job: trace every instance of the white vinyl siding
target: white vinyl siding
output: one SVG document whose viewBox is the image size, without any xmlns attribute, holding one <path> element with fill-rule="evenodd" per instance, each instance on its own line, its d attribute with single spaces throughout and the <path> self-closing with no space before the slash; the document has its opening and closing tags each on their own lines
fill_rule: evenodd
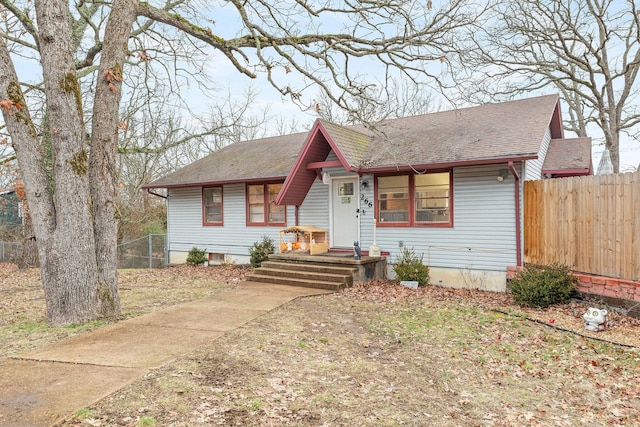
<svg viewBox="0 0 640 427">
<path fill-rule="evenodd" d="M 505 271 L 507 266 L 516 264 L 514 185 L 515 180 L 511 174 L 500 183 L 496 178 L 507 165 L 491 165 L 488 166 L 454 168 L 454 199 L 453 203 L 454 223 L 453 228 L 441 227 L 437 228 L 385 227 L 377 228 L 377 243 L 383 252 L 390 252 L 389 262 L 394 263 L 400 251 L 400 241 L 404 247 L 413 248 L 418 255 L 423 254 L 423 262 L 429 266 L 467 270 L 484 270 Z M 366 250 L 373 242 L 373 209 L 370 214 L 365 210 L 366 214 L 361 216 L 361 246 Z M 363 193 L 363 198 L 373 200 L 373 192 L 369 187 Z M 367 175 L 362 178 L 372 180 Z"/>
<path fill-rule="evenodd" d="M 245 184 L 230 184 L 223 186 L 224 216 L 224 226 L 202 226 L 202 192 L 201 187 L 193 187 L 174 189 L 170 189 L 167 207 L 168 214 L 169 244 L 169 251 L 187 252 L 195 246 L 210 253 L 221 253 L 233 256 L 242 257 L 248 256 L 248 252 L 253 243 L 262 239 L 265 235 L 271 237 L 276 244 L 279 240 L 279 230 L 283 227 L 275 226 L 246 226 L 246 215 Z M 295 225 L 295 208 L 287 205 L 287 226 Z"/>
<path fill-rule="evenodd" d="M 368 251 L 373 241 L 373 222 L 375 210 L 374 202 L 374 179 L 373 175 L 363 175 L 360 179 L 360 212 L 359 216 L 360 220 L 360 245 L 363 250 Z M 362 186 L 363 181 L 367 183 L 366 186 Z M 378 246 L 380 234 L 378 232 Z M 386 247 L 383 251 L 389 251 Z"/>
<path fill-rule="evenodd" d="M 325 230 L 329 230 L 329 185 L 323 183 L 321 180 L 317 179 L 312 186 L 299 209 L 299 225 L 312 225 L 321 228 Z"/>
<path fill-rule="evenodd" d="M 496 179 L 507 168 L 507 164 L 453 168 L 453 203 L 453 227 L 378 227 L 376 240 L 382 251 L 390 253 L 388 259 L 391 264 L 396 260 L 400 249 L 399 242 L 424 256 L 423 262 L 429 266 L 467 270 L 505 271 L 507 266 L 516 264 L 515 215 L 514 177 L 510 174 L 501 182 Z M 246 227 L 245 184 L 231 184 L 223 186 L 224 214 L 224 226 L 202 226 L 202 191 L 200 187 L 173 189 L 169 191 L 168 207 L 169 251 L 187 252 L 194 246 L 215 253 L 222 253 L 240 258 L 247 257 L 250 246 L 267 234 L 277 243 L 280 227 Z M 329 230 L 329 186 L 316 179 L 298 212 L 300 225 L 312 225 Z M 359 213 L 360 223 L 360 246 L 366 251 L 373 242 L 374 184 L 373 175 L 363 175 L 360 179 Z M 295 207 L 287 206 L 287 226 L 295 225 Z M 514 165 L 521 175 L 521 163 Z M 329 172 L 338 175 L 338 168 Z"/>
<path fill-rule="evenodd" d="M 537 159 L 533 160 L 528 160 L 525 165 L 524 180 L 537 180 L 542 179 L 542 170 L 545 158 L 550 144 L 551 138 L 551 132 L 549 128 L 548 128 L 542 141 Z"/>
</svg>

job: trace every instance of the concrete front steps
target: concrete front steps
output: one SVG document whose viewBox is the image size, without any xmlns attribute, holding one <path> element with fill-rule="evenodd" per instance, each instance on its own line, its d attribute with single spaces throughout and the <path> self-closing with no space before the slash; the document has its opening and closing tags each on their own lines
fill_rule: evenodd
<svg viewBox="0 0 640 427">
<path fill-rule="evenodd" d="M 279 259 L 271 260 L 270 256 L 270 260 L 263 262 L 261 267 L 255 270 L 245 278 L 246 281 L 278 284 L 329 290 L 337 291 L 353 285 L 354 281 L 354 276 L 358 271 L 358 267 L 348 266 L 338 266 L 327 263 L 321 263 L 296 259 Z"/>
</svg>

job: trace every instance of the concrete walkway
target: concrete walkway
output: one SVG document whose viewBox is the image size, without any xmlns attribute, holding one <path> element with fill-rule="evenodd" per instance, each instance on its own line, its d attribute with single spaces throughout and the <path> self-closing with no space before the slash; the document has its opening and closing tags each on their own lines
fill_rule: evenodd
<svg viewBox="0 0 640 427">
<path fill-rule="evenodd" d="M 113 393 L 140 378 L 150 370 L 168 363 L 209 341 L 213 340 L 279 306 L 298 297 L 330 293 L 325 290 L 246 282 L 234 289 L 224 291 L 210 298 L 167 308 L 139 317 L 114 324 L 0 361 L 0 425 L 7 427 L 48 426 Z"/>
</svg>

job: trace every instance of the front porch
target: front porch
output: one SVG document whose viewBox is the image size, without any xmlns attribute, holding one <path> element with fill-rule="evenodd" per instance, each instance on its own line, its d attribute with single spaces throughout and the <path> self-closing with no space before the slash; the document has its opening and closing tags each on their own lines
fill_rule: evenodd
<svg viewBox="0 0 640 427">
<path fill-rule="evenodd" d="M 271 254 L 268 261 L 263 262 L 261 267 L 257 269 L 247 277 L 247 281 L 273 283 L 338 291 L 357 283 L 363 283 L 386 278 L 386 257 L 363 256 L 359 259 L 355 259 L 353 253 L 335 252 L 330 252 L 318 255 L 314 255 L 294 253 Z"/>
</svg>

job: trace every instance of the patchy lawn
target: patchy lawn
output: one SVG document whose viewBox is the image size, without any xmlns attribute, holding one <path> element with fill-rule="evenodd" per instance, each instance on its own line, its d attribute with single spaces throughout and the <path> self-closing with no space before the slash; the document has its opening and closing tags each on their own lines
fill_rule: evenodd
<svg viewBox="0 0 640 427">
<path fill-rule="evenodd" d="M 25 350 L 35 348 L 105 325 L 105 321 L 97 321 L 82 325 L 74 325 L 63 327 L 52 327 L 47 324 L 44 297 L 39 269 L 18 270 L 14 264 L 0 263 L 0 358 L 15 355 Z M 229 266 L 207 269 L 203 267 L 197 268 L 182 266 L 168 269 L 146 270 L 119 270 L 118 274 L 123 318 L 135 317 L 161 308 L 207 297 L 236 284 L 243 278 L 248 269 Z"/>
<path fill-rule="evenodd" d="M 523 310 L 513 304 L 508 295 L 430 287 L 414 291 L 385 281 L 366 286 L 358 286 L 337 294 L 298 299 L 275 310 L 173 362 L 69 418 L 63 426 L 183 426 L 206 425 L 245 426 L 458 426 L 569 425 L 627 426 L 640 424 L 640 327 L 637 320 L 614 315 L 610 332 L 592 334 L 603 341 L 579 335 L 585 333 L 581 317 L 586 308 L 578 303 L 546 310 Z M 209 295 L 233 283 L 236 272 L 220 269 L 227 279 L 216 280 L 217 268 L 194 270 L 129 271 L 120 276 L 124 311 L 137 314 L 161 305 Z M 4 355 L 7 351 L 4 337 L 9 336 L 17 348 L 29 348 L 22 342 L 32 336 L 19 329 L 7 336 L 6 327 L 11 324 L 11 312 L 0 302 L 0 328 Z M 34 332 L 40 339 L 40 345 L 60 338 L 58 328 L 47 328 Z M 16 304 L 15 315 L 42 321 L 42 315 L 29 315 L 29 303 Z M 206 275 L 205 279 L 181 280 L 185 275 Z M 38 300 L 35 290 L 31 297 L 33 306 Z M 1 280 L 4 293 L 6 277 Z M 627 346 L 605 342 L 618 341 Z"/>
</svg>

